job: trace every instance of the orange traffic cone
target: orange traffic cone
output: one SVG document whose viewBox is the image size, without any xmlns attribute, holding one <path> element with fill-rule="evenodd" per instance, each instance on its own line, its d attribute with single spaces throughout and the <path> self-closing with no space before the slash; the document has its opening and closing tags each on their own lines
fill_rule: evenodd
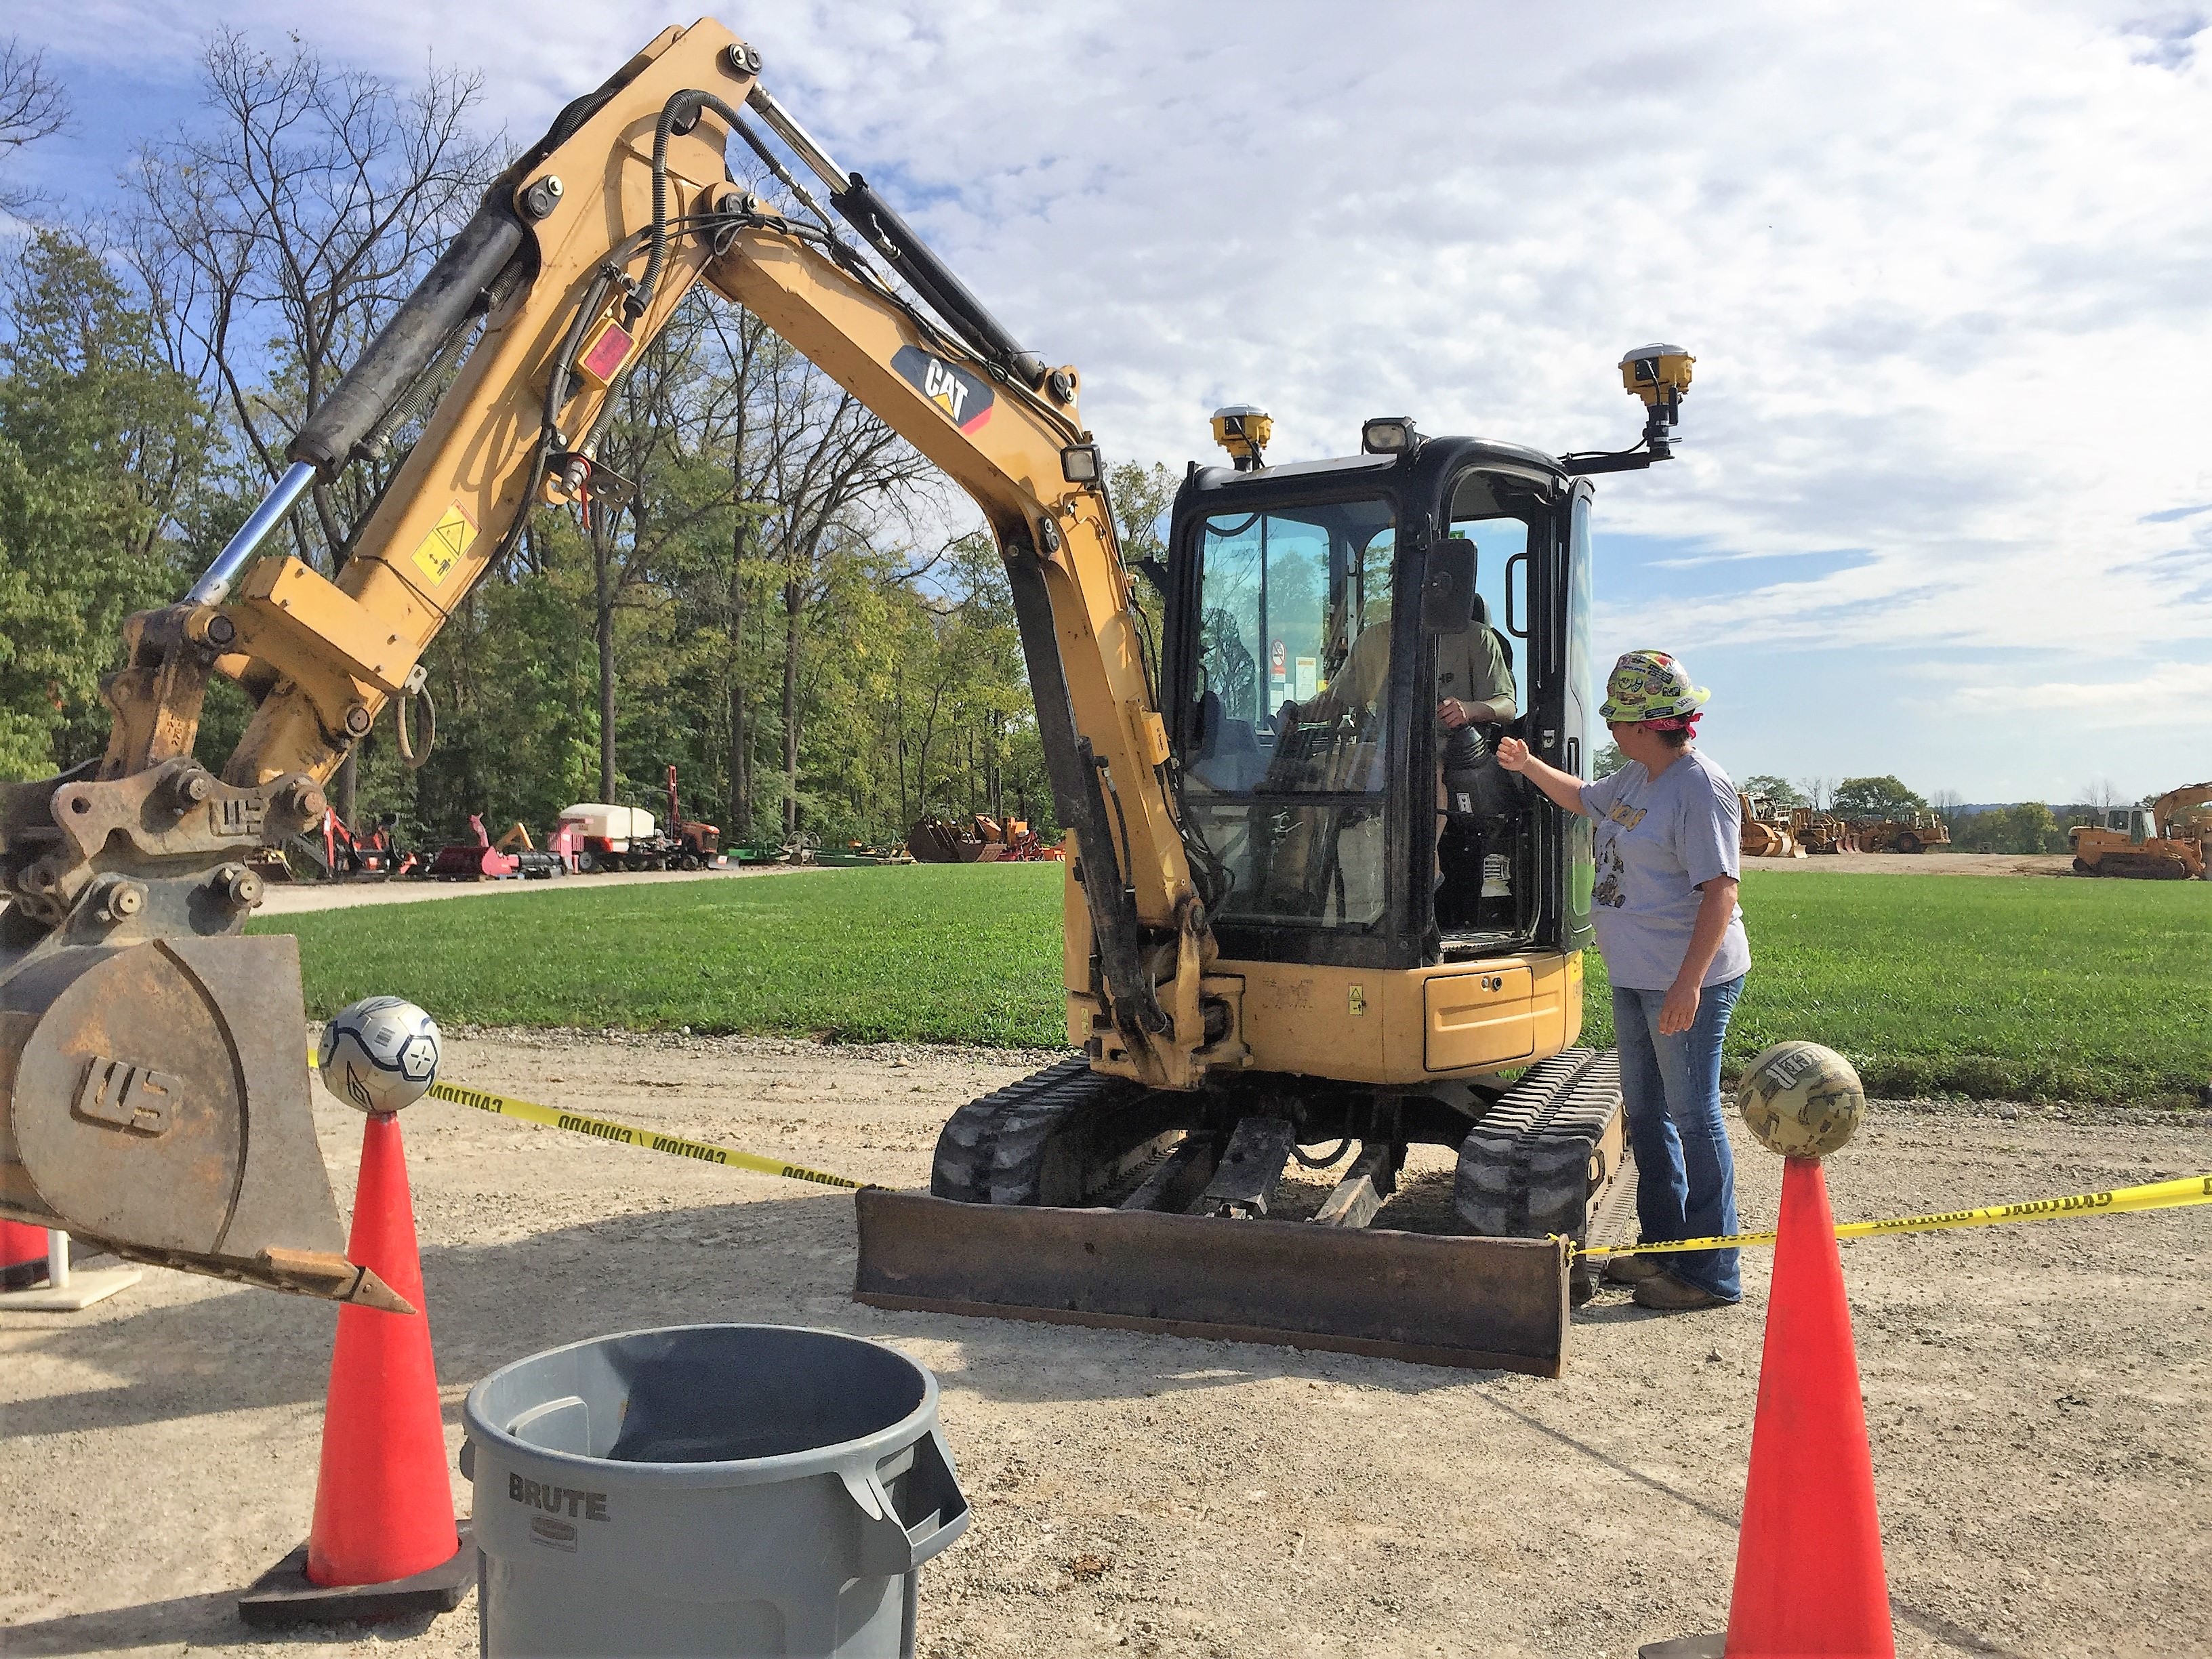
<svg viewBox="0 0 2212 1659">
<path fill-rule="evenodd" d="M 1793 1157 L 1786 1159 L 1782 1206 L 1727 1647 L 1729 1659 L 1811 1655 L 1890 1659 L 1894 1647 L 1866 1424 L 1834 1224 L 1819 1158 Z"/>
<path fill-rule="evenodd" d="M 0 1219 L 0 1290 L 12 1291 L 43 1282 L 47 1276 L 48 1233 L 44 1228 Z"/>
<path fill-rule="evenodd" d="M 1819 1158 L 1791 1156 L 1787 1160 L 1732 1603 L 1726 1637 L 1691 1638 L 1644 1647 L 1645 1659 L 1892 1659 L 1894 1648 L 1866 1425 L 1833 1220 Z"/>
<path fill-rule="evenodd" d="M 309 1540 L 258 1582 L 240 1601 L 241 1616 L 250 1624 L 270 1625 L 373 1619 L 454 1608 L 476 1575 L 476 1547 L 456 1521 L 446 1468 L 445 1438 L 426 1311 L 403 1316 L 351 1304 L 341 1306 L 327 1394 L 316 1499 Z M 395 1114 L 368 1115 L 348 1258 L 373 1270 L 418 1310 L 426 1309 L 400 1130 Z"/>
</svg>

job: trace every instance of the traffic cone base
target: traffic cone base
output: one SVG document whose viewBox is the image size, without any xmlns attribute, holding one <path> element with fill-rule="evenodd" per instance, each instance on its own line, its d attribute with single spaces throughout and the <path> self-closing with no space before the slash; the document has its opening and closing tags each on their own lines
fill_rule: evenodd
<svg viewBox="0 0 2212 1659">
<path fill-rule="evenodd" d="M 375 1273 L 419 1312 L 404 1316 L 350 1303 L 340 1307 L 326 1399 L 313 1516 L 308 1540 L 255 1583 L 239 1604 L 246 1622 L 264 1626 L 380 1619 L 454 1608 L 476 1576 L 477 1551 L 456 1522 L 446 1462 L 445 1437 L 404 1154 L 396 1116 L 371 1115 L 367 1121 L 347 1256 Z"/>
<path fill-rule="evenodd" d="M 376 1620 L 453 1611 L 476 1582 L 479 1559 L 468 1522 L 457 1524 L 457 1550 L 449 1559 L 420 1574 L 380 1583 L 349 1586 L 324 1586 L 307 1577 L 308 1545 L 303 1543 L 254 1583 L 239 1601 L 240 1616 L 248 1625 L 262 1627 Z"/>
<path fill-rule="evenodd" d="M 1638 1649 L 1638 1659 L 1725 1659 L 1726 1636 L 1724 1632 L 1680 1638 L 1644 1645 Z"/>
</svg>

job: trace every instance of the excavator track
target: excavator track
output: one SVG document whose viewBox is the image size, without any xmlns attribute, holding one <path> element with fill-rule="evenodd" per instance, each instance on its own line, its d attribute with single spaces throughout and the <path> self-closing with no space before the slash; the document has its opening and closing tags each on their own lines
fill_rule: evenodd
<svg viewBox="0 0 2212 1659">
<path fill-rule="evenodd" d="M 1590 1220 L 1626 1160 L 1618 1051 L 1574 1048 L 1533 1065 L 1470 1132 L 1461 1147 L 1454 1191 L 1455 1218 L 1465 1232 L 1496 1237 L 1565 1237 L 1578 1245 L 1586 1243 Z M 1595 1291 L 1594 1275 L 1578 1266 L 1573 1290 L 1578 1303 Z"/>
<path fill-rule="evenodd" d="M 1086 1060 L 1077 1055 L 958 1108 L 941 1132 L 932 1170 L 932 1196 L 971 1204 L 1069 1206 L 1095 1201 L 1133 1172 L 1156 1160 L 1190 1110 L 1190 1096 L 1153 1092 L 1137 1084 L 1091 1071 Z"/>
</svg>

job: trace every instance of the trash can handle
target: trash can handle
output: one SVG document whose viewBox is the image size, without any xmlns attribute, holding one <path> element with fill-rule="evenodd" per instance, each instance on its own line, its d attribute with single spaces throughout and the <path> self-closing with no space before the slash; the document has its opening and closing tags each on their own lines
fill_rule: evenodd
<svg viewBox="0 0 2212 1659">
<path fill-rule="evenodd" d="M 862 1572 L 890 1576 L 909 1572 L 951 1545 L 965 1531 L 969 1519 L 969 1504 L 960 1491 L 935 1431 L 915 1445 L 915 1478 L 922 1482 L 923 1503 L 935 1498 L 918 1526 L 910 1529 L 901 1517 L 875 1465 L 838 1471 L 847 1491 L 861 1514 L 859 1565 Z"/>
</svg>

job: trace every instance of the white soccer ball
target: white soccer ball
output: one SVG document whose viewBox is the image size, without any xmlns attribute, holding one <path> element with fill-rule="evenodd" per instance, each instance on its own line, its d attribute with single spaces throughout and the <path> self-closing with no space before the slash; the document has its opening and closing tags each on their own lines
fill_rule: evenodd
<svg viewBox="0 0 2212 1659">
<path fill-rule="evenodd" d="M 363 999 L 340 1011 L 323 1029 L 317 1063 L 323 1085 L 337 1098 L 365 1113 L 392 1115 L 421 1097 L 434 1084 L 441 1052 L 440 1028 L 422 1009 L 398 997 L 382 996 Z"/>
</svg>

